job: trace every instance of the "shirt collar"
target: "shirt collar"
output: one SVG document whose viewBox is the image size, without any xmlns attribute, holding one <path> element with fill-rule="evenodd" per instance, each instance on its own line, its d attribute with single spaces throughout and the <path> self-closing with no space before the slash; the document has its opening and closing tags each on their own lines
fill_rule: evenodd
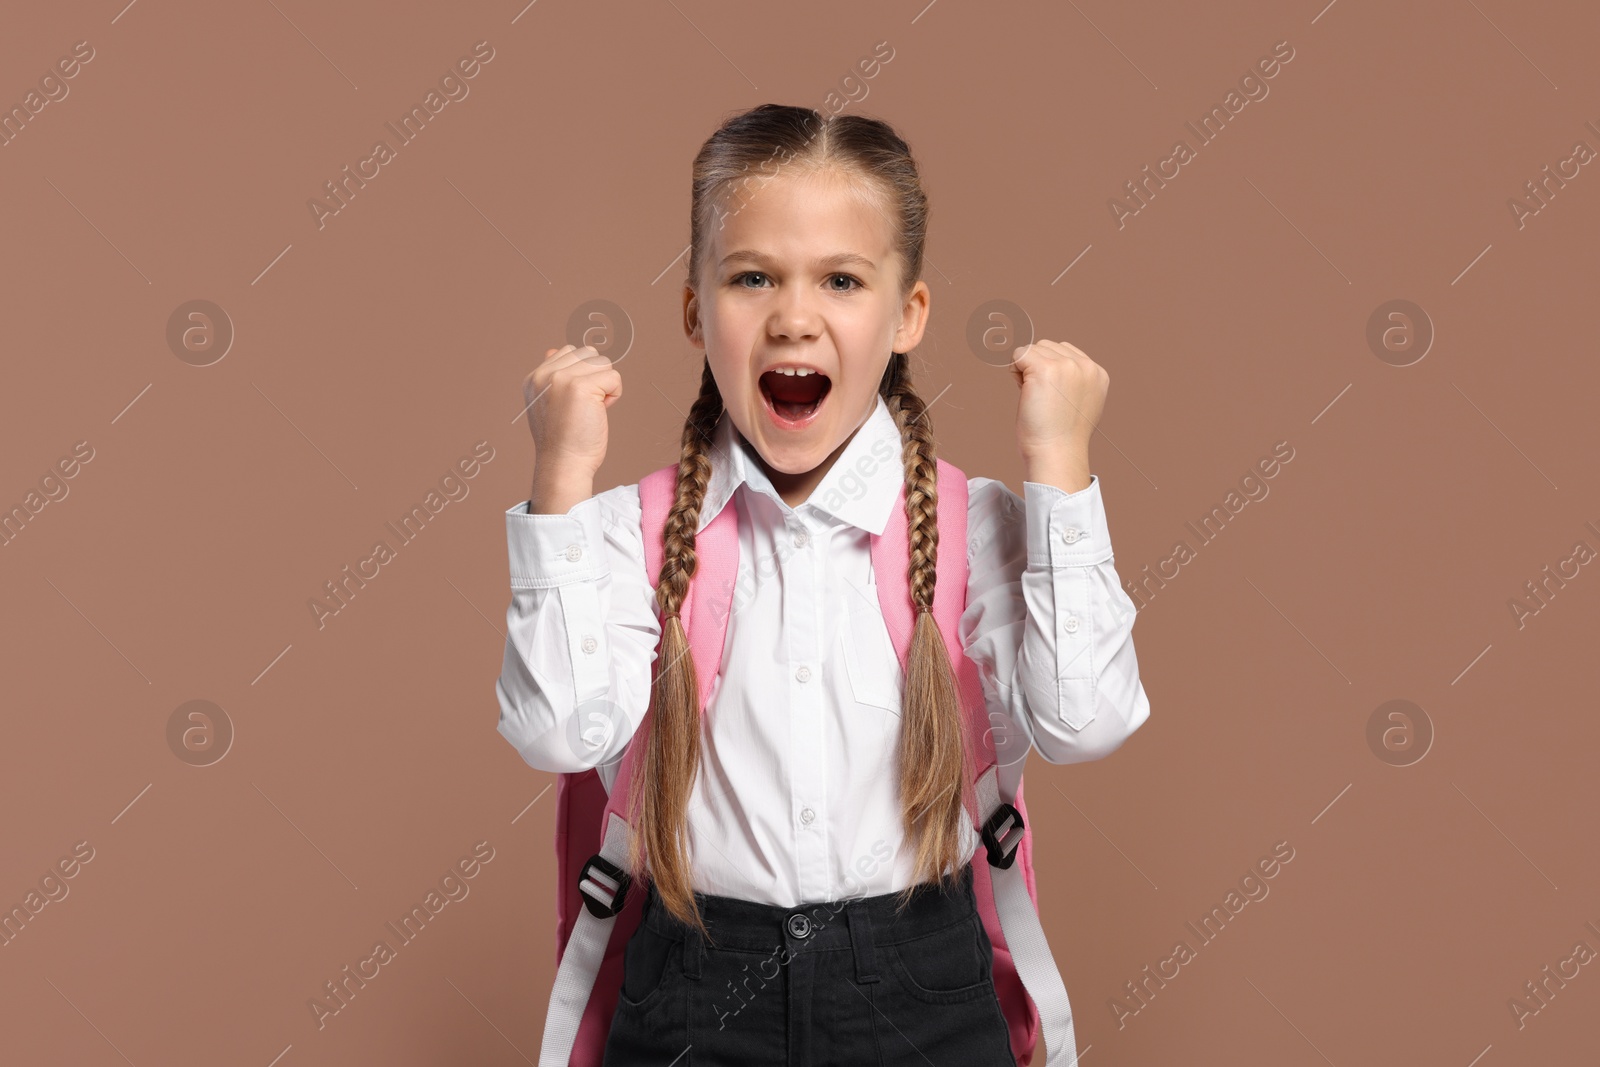
<svg viewBox="0 0 1600 1067">
<path fill-rule="evenodd" d="M 811 507 L 872 534 L 882 535 L 904 480 L 901 433 L 880 393 L 871 412 L 832 466 L 801 507 Z M 745 483 L 750 491 L 761 492 L 788 510 L 767 477 L 754 450 L 724 411 L 715 429 L 711 454 L 712 470 L 702 504 L 696 533 L 704 529 L 728 504 L 738 486 Z"/>
</svg>

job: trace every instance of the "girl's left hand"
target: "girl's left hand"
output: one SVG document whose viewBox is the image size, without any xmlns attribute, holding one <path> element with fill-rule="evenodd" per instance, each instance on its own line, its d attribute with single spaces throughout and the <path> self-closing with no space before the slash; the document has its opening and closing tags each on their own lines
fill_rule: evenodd
<svg viewBox="0 0 1600 1067">
<path fill-rule="evenodd" d="M 1109 386 L 1109 373 L 1072 344 L 1045 340 L 1017 348 L 1011 365 L 1021 388 L 1017 427 L 1019 447 L 1026 461 L 1062 461 L 1087 455 L 1089 441 L 1104 409 Z"/>
</svg>

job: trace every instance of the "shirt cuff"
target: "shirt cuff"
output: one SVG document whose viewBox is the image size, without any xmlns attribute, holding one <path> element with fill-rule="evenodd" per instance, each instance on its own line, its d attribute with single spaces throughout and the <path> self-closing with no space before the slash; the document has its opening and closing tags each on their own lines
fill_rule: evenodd
<svg viewBox="0 0 1600 1067">
<path fill-rule="evenodd" d="M 1051 568 L 1094 565 L 1112 559 L 1113 553 L 1097 474 L 1091 476 L 1091 484 L 1083 490 L 1070 493 L 1058 487 L 1043 483 L 1024 481 L 1028 564 Z"/>
<path fill-rule="evenodd" d="M 609 573 L 602 520 L 598 498 L 592 496 L 572 506 L 565 514 L 529 514 L 527 500 L 520 501 L 505 511 L 510 580 L 513 588 L 549 588 L 602 577 Z"/>
</svg>

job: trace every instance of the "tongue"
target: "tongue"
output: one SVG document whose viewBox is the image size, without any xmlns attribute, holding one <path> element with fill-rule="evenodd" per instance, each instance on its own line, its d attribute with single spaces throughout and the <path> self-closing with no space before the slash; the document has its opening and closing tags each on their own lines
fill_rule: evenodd
<svg viewBox="0 0 1600 1067">
<path fill-rule="evenodd" d="M 827 380 L 821 374 L 790 375 L 774 372 L 768 372 L 762 376 L 761 381 L 779 414 L 789 418 L 801 418 L 812 411 L 827 390 Z"/>
</svg>

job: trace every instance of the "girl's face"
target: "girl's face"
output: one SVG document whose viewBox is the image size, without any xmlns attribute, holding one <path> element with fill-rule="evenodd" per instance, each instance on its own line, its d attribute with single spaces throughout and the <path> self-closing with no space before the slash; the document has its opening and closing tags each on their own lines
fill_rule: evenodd
<svg viewBox="0 0 1600 1067">
<path fill-rule="evenodd" d="M 872 410 L 881 378 L 893 353 L 908 351 L 920 343 L 929 305 L 929 288 L 920 279 L 902 299 L 899 260 L 893 249 L 889 217 L 869 199 L 861 185 L 835 171 L 782 174 L 723 204 L 728 213 L 709 236 L 698 285 L 685 287 L 685 327 L 692 344 L 705 350 L 725 407 L 737 429 L 764 459 L 775 487 L 793 504 L 803 501 Z M 810 369 L 810 376 L 786 376 L 777 368 Z"/>
</svg>

